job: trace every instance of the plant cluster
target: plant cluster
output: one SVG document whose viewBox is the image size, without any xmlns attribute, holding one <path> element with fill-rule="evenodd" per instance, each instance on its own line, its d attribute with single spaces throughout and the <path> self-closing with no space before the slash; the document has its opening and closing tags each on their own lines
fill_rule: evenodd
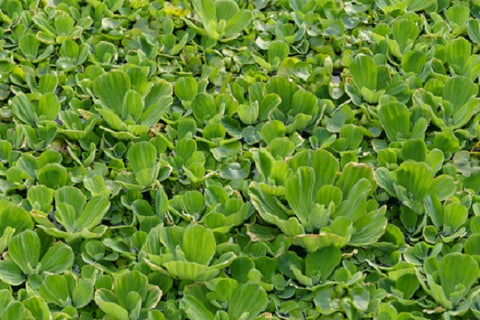
<svg viewBox="0 0 480 320">
<path fill-rule="evenodd" d="M 0 319 L 9 320 L 123 320 L 398 319 L 480 319 L 480 106 L 478 81 L 480 74 L 480 0 L 104 0 L 3 0 L 0 9 Z"/>
</svg>

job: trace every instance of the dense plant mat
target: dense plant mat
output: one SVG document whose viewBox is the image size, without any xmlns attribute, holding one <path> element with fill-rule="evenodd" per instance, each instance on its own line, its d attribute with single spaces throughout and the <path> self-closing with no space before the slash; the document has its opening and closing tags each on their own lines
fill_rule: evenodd
<svg viewBox="0 0 480 320">
<path fill-rule="evenodd" d="M 480 1 L 445 0 L 211 0 L 177 1 L 111 0 L 63 1 L 2 0 L 0 8 L 0 320 L 96 319 L 137 320 L 369 319 L 471 319 L 480 317 L 480 149 L 479 142 Z"/>
</svg>

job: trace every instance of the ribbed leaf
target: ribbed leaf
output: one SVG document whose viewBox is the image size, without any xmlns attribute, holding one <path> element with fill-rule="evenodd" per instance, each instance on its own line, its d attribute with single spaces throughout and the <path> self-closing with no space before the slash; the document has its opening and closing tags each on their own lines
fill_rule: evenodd
<svg viewBox="0 0 480 320">
<path fill-rule="evenodd" d="M 288 112 L 292 104 L 293 96 L 298 89 L 294 82 L 290 81 L 289 78 L 276 76 L 269 79 L 267 83 L 267 92 L 277 94 L 281 98 L 281 102 L 278 109 L 284 112 Z"/>
<path fill-rule="evenodd" d="M 300 167 L 294 176 L 288 179 L 285 184 L 286 198 L 290 206 L 303 225 L 307 227 L 308 221 L 308 217 L 312 214 L 313 204 L 315 177 L 314 170 L 309 167 Z"/>
<path fill-rule="evenodd" d="M 13 114 L 25 123 L 33 126 L 37 124 L 38 118 L 37 120 L 37 115 L 32 104 L 24 93 L 19 92 L 16 96 L 12 98 L 11 102 Z"/>
<path fill-rule="evenodd" d="M 388 221 L 385 215 L 386 207 L 384 206 L 373 212 L 366 214 L 362 216 L 354 222 L 354 228 L 355 230 L 349 242 L 350 245 L 365 246 L 377 242 L 380 237 L 384 234 L 386 226 Z"/>
<path fill-rule="evenodd" d="M 174 87 L 174 91 L 176 96 L 183 101 L 192 101 L 195 96 L 197 93 L 198 89 L 198 85 L 196 80 L 192 77 L 180 77 L 175 83 Z"/>
<path fill-rule="evenodd" d="M 449 78 L 445 84 L 443 93 L 445 100 L 449 101 L 457 109 L 463 106 L 472 97 L 477 95 L 478 91 L 478 86 L 471 80 L 465 77 L 461 76 L 455 76 L 450 78 Z"/>
<path fill-rule="evenodd" d="M 176 261 L 172 261 L 163 264 L 170 274 L 177 278 L 181 280 L 196 280 L 194 281 L 208 280 L 214 277 L 218 274 L 218 270 L 204 265 L 191 262 Z"/>
<path fill-rule="evenodd" d="M 46 185 L 47 187 L 55 189 L 63 186 L 67 184 L 68 178 L 67 169 L 61 165 L 57 163 L 50 163 L 39 169 L 37 175 L 39 183 Z"/>
<path fill-rule="evenodd" d="M 21 285 L 25 280 L 24 276 L 21 269 L 12 261 L 12 260 L 9 259 L 5 260 L 0 260 L 0 280 L 8 284 L 15 286 Z"/>
<path fill-rule="evenodd" d="M 33 316 L 34 316 L 35 320 L 49 320 L 51 319 L 51 315 L 47 304 L 41 297 L 35 296 L 25 300 L 22 302 L 26 309 L 28 309 Z"/>
<path fill-rule="evenodd" d="M 215 253 L 215 249 L 216 245 L 214 236 L 212 231 L 200 225 L 191 225 L 185 229 L 183 236 L 182 249 L 185 255 L 185 257 L 188 261 L 195 262 L 201 264 L 208 265 Z"/>
<path fill-rule="evenodd" d="M 478 19 L 472 19 L 468 21 L 468 34 L 471 41 L 477 44 L 480 43 L 480 20 Z"/>
<path fill-rule="evenodd" d="M 325 280 L 331 275 L 335 268 L 341 261 L 341 254 L 340 249 L 334 246 L 326 247 L 314 252 L 307 255 L 305 259 L 305 270 L 307 276 L 312 277 L 316 277 L 320 279 Z"/>
<path fill-rule="evenodd" d="M 15 233 L 17 234 L 21 232 L 26 229 L 32 229 L 34 224 L 31 217 L 29 213 L 20 207 L 13 205 L 7 207 L 0 210 L 0 237 L 4 232 L 5 228 L 10 227 L 15 229 Z"/>
<path fill-rule="evenodd" d="M 464 38 L 460 37 L 460 38 L 450 40 L 445 47 L 446 59 L 449 65 L 454 69 L 456 74 L 460 75 L 463 74 L 463 69 L 466 64 L 469 57 L 471 53 L 471 43 Z"/>
<path fill-rule="evenodd" d="M 11 241 L 8 248 L 8 255 L 12 260 L 24 273 L 28 275 L 33 274 L 36 267 L 39 261 L 41 243 L 37 233 L 31 230 L 26 230 L 21 233 L 13 237 Z"/>
<path fill-rule="evenodd" d="M 40 262 L 42 271 L 53 273 L 61 273 L 71 268 L 74 260 L 73 250 L 67 245 L 63 243 L 57 243 L 48 249 L 46 253 L 42 258 Z"/>
<path fill-rule="evenodd" d="M 148 287 L 148 281 L 146 276 L 137 271 L 126 271 L 114 277 L 114 287 L 113 289 L 116 296 L 120 305 L 126 307 L 128 304 L 128 293 L 135 292 L 139 294 L 141 299 L 144 300 L 146 299 Z"/>
<path fill-rule="evenodd" d="M 467 290 L 473 285 L 480 275 L 479 266 L 473 257 L 459 253 L 451 253 L 444 256 L 440 261 L 438 272 L 440 279 L 440 283 L 445 294 L 448 298 L 450 294 L 457 290 L 458 285 L 462 285 Z"/>
<path fill-rule="evenodd" d="M 376 185 L 373 175 L 373 171 L 372 167 L 364 164 L 358 163 L 348 163 L 345 167 L 337 182 L 337 186 L 342 189 L 343 197 L 345 198 L 349 197 L 350 191 L 360 179 L 367 179 L 371 184 L 371 191 L 375 191 Z"/>
<path fill-rule="evenodd" d="M 126 73 L 119 71 L 111 71 L 101 75 L 94 80 L 93 85 L 93 91 L 95 95 L 99 98 L 103 105 L 103 106 L 112 110 L 118 115 L 121 116 L 122 115 L 123 103 L 124 97 L 130 88 L 130 79 Z"/>
<path fill-rule="evenodd" d="M 38 115 L 40 119 L 41 120 L 55 120 L 60 110 L 60 104 L 57 97 L 55 93 L 46 93 L 41 96 L 38 102 Z"/>
<path fill-rule="evenodd" d="M 228 20 L 224 30 L 223 37 L 228 39 L 235 36 L 241 32 L 245 28 L 249 25 L 252 19 L 252 13 L 248 10 L 241 10 Z M 222 13 L 217 11 L 217 15 Z M 235 2 L 230 0 L 228 1 L 233 3 Z"/>
<path fill-rule="evenodd" d="M 183 309 L 191 320 L 214 320 L 214 316 L 212 312 L 206 307 L 204 303 L 194 295 L 190 294 L 186 294 L 182 299 L 180 303 Z"/>
<path fill-rule="evenodd" d="M 144 102 L 142 96 L 137 92 L 133 90 L 128 90 L 125 95 L 123 100 L 121 117 L 124 119 L 128 119 L 130 116 L 133 120 L 138 121 L 141 115 L 144 108 Z"/>
<path fill-rule="evenodd" d="M 401 53 L 404 53 L 408 46 L 419 36 L 420 30 L 412 19 L 408 18 L 400 18 L 393 24 L 392 29 L 393 38 L 397 43 L 399 47 Z"/>
<path fill-rule="evenodd" d="M 60 275 L 48 275 L 40 287 L 39 292 L 41 296 L 44 300 L 48 302 L 53 303 L 60 307 L 66 307 L 70 303 L 69 290 L 67 281 L 65 277 Z"/>
<path fill-rule="evenodd" d="M 406 188 L 407 192 L 417 201 L 422 201 L 427 193 L 430 189 L 433 183 L 433 175 L 431 169 L 424 163 L 419 163 L 411 161 L 406 161 L 401 164 L 397 170 L 396 173 L 397 180 L 400 185 Z"/>
<path fill-rule="evenodd" d="M 95 294 L 95 301 L 102 311 L 106 313 L 112 320 L 130 320 L 128 312 L 121 306 L 116 303 L 109 301 L 104 299 L 104 294 L 103 296 L 102 291 L 107 291 L 103 289 L 99 289 Z"/>
<path fill-rule="evenodd" d="M 152 169 L 155 164 L 157 156 L 157 152 L 155 147 L 151 143 L 144 141 L 132 145 L 128 151 L 127 157 L 129 161 L 131 167 L 134 172 L 138 172 L 143 169 Z"/>
<path fill-rule="evenodd" d="M 207 93 L 198 93 L 195 97 L 192 102 L 192 109 L 194 117 L 201 122 L 205 121 L 205 122 L 217 115 L 217 106 L 215 100 L 213 96 Z"/>
<path fill-rule="evenodd" d="M 231 319 L 237 319 L 252 320 L 261 312 L 267 307 L 268 301 L 267 295 L 263 288 L 259 284 L 253 283 L 249 283 L 247 284 L 241 285 L 238 289 L 233 291 L 232 295 L 229 300 L 228 314 Z"/>
<path fill-rule="evenodd" d="M 410 129 L 410 118 L 408 108 L 403 104 L 395 102 L 390 102 L 390 103 L 381 105 L 378 112 L 380 122 L 389 140 L 393 141 L 397 141 L 408 138 Z"/>
<path fill-rule="evenodd" d="M 288 161 L 289 165 L 293 170 L 297 170 L 301 166 L 306 166 L 313 167 L 315 174 L 315 183 L 314 192 L 316 192 L 324 185 L 329 185 L 333 184 L 335 180 L 340 167 L 338 160 L 330 153 L 324 150 L 318 150 L 312 151 L 308 150 L 299 152 Z"/>
<path fill-rule="evenodd" d="M 110 203 L 107 197 L 103 196 L 95 196 L 87 203 L 83 211 L 83 212 L 77 220 L 75 225 L 78 230 L 85 228 L 89 230 L 98 225 L 102 221 L 103 217 L 107 212 L 110 207 Z"/>
<path fill-rule="evenodd" d="M 350 67 L 350 71 L 354 84 L 360 89 L 365 87 L 370 90 L 376 90 L 377 86 L 377 66 L 375 62 L 371 57 L 361 54 L 359 54 L 354 58 Z"/>
</svg>

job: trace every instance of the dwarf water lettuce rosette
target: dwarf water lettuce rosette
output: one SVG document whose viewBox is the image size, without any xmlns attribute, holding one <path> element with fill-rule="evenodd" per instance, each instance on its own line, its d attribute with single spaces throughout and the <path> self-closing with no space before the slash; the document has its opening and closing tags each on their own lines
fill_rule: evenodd
<svg viewBox="0 0 480 320">
<path fill-rule="evenodd" d="M 64 0 L 0 0 L 0 320 L 257 320 L 278 319 L 480 319 L 480 53 L 480 1 L 442 0 Z"/>
</svg>

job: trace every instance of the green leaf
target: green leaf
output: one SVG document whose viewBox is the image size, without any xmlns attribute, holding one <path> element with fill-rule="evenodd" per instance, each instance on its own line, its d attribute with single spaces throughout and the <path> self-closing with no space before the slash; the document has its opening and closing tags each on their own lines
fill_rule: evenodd
<svg viewBox="0 0 480 320">
<path fill-rule="evenodd" d="M 130 320 L 128 312 L 121 306 L 116 303 L 109 301 L 105 300 L 104 298 L 104 294 L 101 294 L 107 290 L 103 289 L 99 289 L 95 294 L 95 301 L 102 311 L 106 313 L 112 320 Z"/>
<path fill-rule="evenodd" d="M 48 302 L 53 303 L 60 307 L 65 307 L 70 304 L 69 290 L 67 281 L 65 276 L 59 275 L 48 275 L 43 282 L 39 289 L 40 294 L 43 299 Z"/>
<path fill-rule="evenodd" d="M 287 77 L 274 76 L 276 77 L 272 77 L 268 80 L 266 88 L 268 93 L 274 93 L 278 95 L 281 99 L 281 103 L 278 107 L 279 110 L 283 112 L 288 112 L 292 104 L 293 96 L 298 89 L 294 82 L 290 81 Z"/>
<path fill-rule="evenodd" d="M 225 31 L 223 35 L 224 38 L 229 39 L 238 35 L 244 29 L 249 26 L 252 19 L 252 13 L 248 10 L 241 10 L 229 19 L 225 27 Z M 217 15 L 219 15 L 217 19 L 221 17 L 223 9 L 222 11 L 217 11 Z M 223 1 L 237 4 L 230 0 L 223 0 Z M 216 3 L 221 2 L 220 0 Z M 227 10 L 229 11 L 231 12 L 231 10 Z"/>
<path fill-rule="evenodd" d="M 462 3 L 457 3 L 449 7 L 445 14 L 452 28 L 464 27 L 465 23 L 468 19 L 470 15 L 470 8 Z"/>
<path fill-rule="evenodd" d="M 34 318 L 34 319 L 39 320 L 47 320 L 51 319 L 51 316 L 50 311 L 46 302 L 40 297 L 35 296 L 27 299 L 22 302 L 26 309 L 28 309 Z"/>
<path fill-rule="evenodd" d="M 94 285 L 92 280 L 88 279 L 81 279 L 72 293 L 72 301 L 75 307 L 80 309 L 84 307 L 90 303 L 93 297 L 94 291 Z"/>
<path fill-rule="evenodd" d="M 9 205 L 0 210 L 0 235 L 2 235 L 7 227 L 15 228 L 15 234 L 18 234 L 27 229 L 33 229 L 33 222 L 31 217 L 29 213 L 20 207 L 13 205 Z"/>
<path fill-rule="evenodd" d="M 251 104 L 242 104 L 238 106 L 238 108 L 237 112 L 240 119 L 243 123 L 248 125 L 253 124 L 256 122 L 259 114 L 259 108 L 258 103 L 253 103 Z"/>
<path fill-rule="evenodd" d="M 313 198 L 316 191 L 314 188 L 315 182 L 315 178 L 314 169 L 307 167 L 300 167 L 294 176 L 287 180 L 285 184 L 286 198 L 290 206 L 302 224 L 307 227 L 308 225 L 308 218 L 312 212 L 313 206 Z"/>
<path fill-rule="evenodd" d="M 405 142 L 401 151 L 401 154 L 404 161 L 409 160 L 413 160 L 418 162 L 422 162 L 426 160 L 427 147 L 426 146 L 423 140 L 417 139 L 410 139 Z"/>
<path fill-rule="evenodd" d="M 148 126 L 154 126 L 167 111 L 168 113 L 170 105 L 173 103 L 172 92 L 172 86 L 168 81 L 160 80 L 151 87 L 149 92 L 144 100 L 144 110 L 139 120 L 141 124 Z"/>
<path fill-rule="evenodd" d="M 8 249 L 8 255 L 17 266 L 21 269 L 23 273 L 28 275 L 33 274 L 36 267 L 39 261 L 41 244 L 37 233 L 31 230 L 26 230 L 21 233 L 13 237 L 10 242 Z"/>
<path fill-rule="evenodd" d="M 464 68 L 471 53 L 471 43 L 464 38 L 460 37 L 460 38 L 450 40 L 445 47 L 446 59 L 449 65 L 452 67 L 456 74 L 461 75 L 463 74 Z"/>
<path fill-rule="evenodd" d="M 217 19 L 217 16 L 215 2 L 212 0 L 193 0 L 193 6 L 195 11 L 200 17 L 206 31 L 209 32 L 209 36 L 215 39 L 218 39 L 218 35 L 215 31 Z M 209 28 L 213 28 L 213 30 L 209 31 Z"/>
<path fill-rule="evenodd" d="M 24 306 L 18 301 L 13 301 L 13 302 L 9 304 L 8 308 L 4 309 L 0 314 L 0 318 L 1 317 L 5 319 L 22 319 L 31 320 L 35 319 L 32 316 Z"/>
<path fill-rule="evenodd" d="M 51 210 L 51 204 L 53 200 L 54 195 L 54 191 L 47 187 L 42 185 L 38 185 L 27 190 L 27 199 L 34 209 L 43 210 L 41 211 L 47 212 Z M 0 226 L 0 234 L 2 230 Z"/>
<path fill-rule="evenodd" d="M 268 48 L 267 56 L 268 58 L 268 62 L 273 65 L 278 64 L 286 58 L 289 54 L 289 48 L 288 44 L 284 42 L 279 40 L 276 40 L 271 42 Z"/>
<path fill-rule="evenodd" d="M 157 157 L 157 151 L 153 144 L 149 142 L 143 141 L 134 144 L 129 148 L 127 156 L 129 163 L 131 167 L 134 172 L 138 172 L 143 169 L 151 169 L 154 167 Z"/>
<path fill-rule="evenodd" d="M 354 231 L 350 240 L 349 244 L 353 245 L 362 246 L 375 243 L 384 233 L 387 226 L 388 219 L 385 216 L 386 207 L 384 206 L 375 211 L 371 212 L 364 215 L 354 222 Z"/>
<path fill-rule="evenodd" d="M 362 179 L 366 179 L 370 183 L 371 191 L 375 191 L 376 185 L 373 175 L 373 170 L 370 166 L 363 164 L 359 164 L 351 162 L 345 166 L 336 184 L 342 191 L 343 197 L 346 198 L 350 196 L 350 191 L 354 189 L 356 184 Z"/>
<path fill-rule="evenodd" d="M 61 165 L 57 163 L 49 163 L 44 166 L 38 170 L 37 177 L 39 182 L 44 185 L 50 188 L 55 189 L 65 186 L 68 180 L 67 169 Z"/>
<path fill-rule="evenodd" d="M 197 93 L 198 91 L 198 85 L 196 80 L 192 77 L 180 77 L 175 83 L 174 87 L 174 91 L 176 96 L 183 101 L 192 101 Z"/>
<path fill-rule="evenodd" d="M 55 120 L 60 110 L 60 104 L 57 97 L 54 93 L 44 93 L 40 98 L 38 102 L 38 111 L 37 111 L 39 118 L 39 120 Z"/>
<path fill-rule="evenodd" d="M 140 94 L 144 94 L 148 86 L 147 82 L 147 78 L 149 73 L 149 67 L 143 66 L 142 67 L 136 66 L 129 66 L 126 70 L 126 72 L 129 77 L 131 81 L 131 85 L 132 89 L 133 89 Z"/>
<path fill-rule="evenodd" d="M 259 284 L 249 283 L 248 284 L 240 285 L 239 289 L 233 291 L 230 301 L 228 309 L 228 314 L 230 319 L 240 319 L 251 320 L 255 318 L 261 312 L 267 307 L 268 301 L 267 295 L 263 288 Z"/>
<path fill-rule="evenodd" d="M 254 206 L 262 218 L 267 222 L 278 226 L 282 231 L 288 235 L 293 236 L 304 233 L 304 227 L 295 219 L 288 221 L 289 213 L 283 205 L 275 198 L 264 193 L 258 185 L 251 183 L 249 190 L 249 194 L 252 200 Z"/>
<path fill-rule="evenodd" d="M 324 280 L 328 279 L 335 269 L 339 264 L 341 260 L 341 253 L 338 248 L 333 246 L 329 246 L 308 254 L 305 259 L 305 271 L 307 276 Z"/>
<path fill-rule="evenodd" d="M 278 95 L 274 93 L 269 93 L 271 94 L 266 94 L 259 104 L 259 120 L 261 121 L 265 121 L 268 117 L 270 113 L 271 112 L 281 104 L 281 99 Z"/>
<path fill-rule="evenodd" d="M 312 93 L 305 90 L 299 90 L 293 95 L 291 108 L 294 114 L 300 114 L 302 113 L 306 115 L 311 115 L 313 119 L 316 117 L 319 111 L 318 100 L 316 96 Z"/>
<path fill-rule="evenodd" d="M 351 223 L 348 219 L 338 219 L 342 223 L 338 223 L 338 229 L 342 229 L 342 230 L 346 235 L 341 234 L 321 232 L 320 234 L 302 234 L 298 235 L 293 238 L 293 243 L 301 246 L 305 248 L 308 252 L 314 252 L 323 248 L 333 246 L 340 248 L 344 247 L 349 241 L 352 228 Z"/>
<path fill-rule="evenodd" d="M 103 196 L 95 196 L 87 203 L 82 214 L 78 218 L 75 223 L 75 227 L 79 230 L 84 229 L 84 228 L 89 230 L 98 225 L 102 221 L 103 217 L 107 212 L 110 207 L 110 203 L 107 197 Z"/>
<path fill-rule="evenodd" d="M 377 66 L 375 62 L 371 57 L 361 54 L 359 54 L 354 58 L 350 67 L 350 72 L 352 76 L 353 81 L 359 89 L 366 88 L 370 90 L 377 90 Z"/>
<path fill-rule="evenodd" d="M 395 173 L 399 184 L 400 185 L 406 188 L 407 192 L 417 201 L 422 201 L 423 199 L 430 189 L 433 182 L 433 175 L 431 169 L 424 163 L 419 163 L 411 161 L 406 161 L 401 164 Z"/>
<path fill-rule="evenodd" d="M 24 276 L 21 269 L 12 261 L 8 259 L 6 260 L 0 260 L 0 279 L 6 283 L 15 286 L 21 285 L 25 280 Z"/>
<path fill-rule="evenodd" d="M 476 233 L 470 235 L 466 241 L 465 240 L 464 250 L 466 254 L 471 255 L 480 255 L 480 234 Z"/>
<path fill-rule="evenodd" d="M 65 203 L 61 203 L 56 206 L 55 217 L 60 224 L 65 228 L 67 232 L 75 232 L 75 221 L 77 217 L 73 206 Z"/>
<path fill-rule="evenodd" d="M 17 117 L 22 121 L 27 124 L 34 126 L 37 124 L 38 120 L 37 115 L 32 104 L 26 95 L 20 92 L 16 96 L 12 98 L 11 103 L 13 114 Z"/>
<path fill-rule="evenodd" d="M 24 56 L 29 60 L 33 60 L 37 58 L 40 45 L 40 43 L 37 39 L 34 34 L 30 33 L 28 33 L 21 36 L 18 42 L 19 46 L 20 49 Z"/>
<path fill-rule="evenodd" d="M 401 53 L 404 53 L 419 35 L 420 31 L 413 19 L 407 18 L 399 18 L 392 26 L 392 30 L 393 38 L 398 45 Z"/>
<path fill-rule="evenodd" d="M 381 105 L 378 112 L 379 116 L 379 120 L 381 124 L 384 129 L 387 136 L 391 141 L 396 141 L 408 138 L 410 129 L 410 125 L 409 112 L 407 107 L 403 104 L 394 102 L 389 102 L 391 103 Z"/>
<path fill-rule="evenodd" d="M 180 302 L 182 308 L 186 313 L 192 320 L 214 320 L 214 316 L 212 312 L 195 296 L 190 294 L 186 294 Z"/>
<path fill-rule="evenodd" d="M 451 253 L 444 256 L 440 261 L 438 272 L 441 286 L 448 299 L 458 289 L 460 284 L 465 288 L 465 292 L 463 292 L 463 297 L 466 293 L 466 291 L 470 289 L 480 275 L 479 267 L 475 259 L 467 255 L 459 253 Z M 462 273 L 457 271 L 462 270 Z"/>
<path fill-rule="evenodd" d="M 208 122 L 208 120 L 214 118 L 217 114 L 217 106 L 215 100 L 213 96 L 207 93 L 198 93 L 195 97 L 192 102 L 192 109 L 194 117 L 198 120 L 202 122 Z"/>
<path fill-rule="evenodd" d="M 403 55 L 402 62 L 401 64 L 403 69 L 408 72 L 420 73 L 424 67 L 427 61 L 427 56 L 423 52 L 417 50 L 411 51 L 410 51 Z"/>
<path fill-rule="evenodd" d="M 301 166 L 309 166 L 313 167 L 315 174 L 315 186 L 314 190 L 319 190 L 321 186 L 333 184 L 335 180 L 340 167 L 339 161 L 329 152 L 324 150 L 317 150 L 313 151 L 309 150 L 299 152 L 293 157 L 288 161 L 289 165 L 293 170 L 297 170 Z"/>
<path fill-rule="evenodd" d="M 366 311 L 367 310 L 369 305 L 370 299 L 369 293 L 365 288 L 359 287 L 360 288 L 355 288 L 351 289 L 352 302 L 354 307 L 358 310 L 362 311 Z"/>
<path fill-rule="evenodd" d="M 131 292 L 135 292 L 139 294 L 141 301 L 145 300 L 147 296 L 148 282 L 146 276 L 137 271 L 125 271 L 114 277 L 114 286 L 113 290 L 121 306 L 125 307 L 127 309 L 129 299 L 128 294 Z"/>
<path fill-rule="evenodd" d="M 187 191 L 182 197 L 182 204 L 183 208 L 187 214 L 191 214 L 194 216 L 198 219 L 198 218 L 202 212 L 204 207 L 204 199 L 202 194 L 198 191 Z"/>
<path fill-rule="evenodd" d="M 478 91 L 478 86 L 474 84 L 471 80 L 465 77 L 459 76 L 455 76 L 448 79 L 444 87 L 444 93 L 443 93 L 445 100 L 449 101 L 455 108 L 459 108 L 463 106 L 472 97 L 477 95 Z"/>
<path fill-rule="evenodd" d="M 85 195 L 78 189 L 74 187 L 66 186 L 56 190 L 55 195 L 55 201 L 57 205 L 61 203 L 65 203 L 71 206 L 76 211 L 76 216 L 79 216 L 81 213 L 86 201 Z"/>
<path fill-rule="evenodd" d="M 459 228 L 466 222 L 468 215 L 468 209 L 464 206 L 458 203 L 450 203 L 445 206 L 444 211 L 443 221 L 444 227 L 444 231 L 447 227 L 450 232 L 454 232 Z"/>
<path fill-rule="evenodd" d="M 468 34 L 471 41 L 477 44 L 480 43 L 480 20 L 478 19 L 470 19 L 468 22 Z"/>
<path fill-rule="evenodd" d="M 264 139 L 266 143 L 270 143 L 274 138 L 278 137 L 282 137 L 284 136 L 286 131 L 285 126 L 281 121 L 275 120 L 265 122 L 260 131 L 263 139 Z"/>
<path fill-rule="evenodd" d="M 436 1 L 434 0 L 409 0 L 407 10 L 409 11 L 413 11 L 415 12 L 424 10 L 429 8 L 436 4 Z"/>
<path fill-rule="evenodd" d="M 71 248 L 65 244 L 61 243 L 57 243 L 48 249 L 46 253 L 42 258 L 40 262 L 42 271 L 52 273 L 61 273 L 71 268 L 74 260 L 73 252 Z"/>
<path fill-rule="evenodd" d="M 185 257 L 188 261 L 195 262 L 201 264 L 208 265 L 213 257 L 215 253 L 216 244 L 215 239 L 212 232 L 204 227 L 199 225 L 189 225 L 185 230 L 183 236 L 182 247 Z"/>
<path fill-rule="evenodd" d="M 123 100 L 122 107 L 121 117 L 124 119 L 128 119 L 130 117 L 137 122 L 142 114 L 144 107 L 144 102 L 141 95 L 136 91 L 130 89 L 126 92 Z"/>
<path fill-rule="evenodd" d="M 111 71 L 101 75 L 94 80 L 93 85 L 93 91 L 95 95 L 99 98 L 103 106 L 114 111 L 117 115 L 122 116 L 123 102 L 124 98 L 127 92 L 130 88 L 130 79 L 127 74 L 120 71 Z"/>
<path fill-rule="evenodd" d="M 170 274 L 177 278 L 181 280 L 188 280 L 203 281 L 208 280 L 214 278 L 218 274 L 218 270 L 204 265 L 192 262 L 176 261 L 172 261 L 163 264 Z"/>
</svg>

